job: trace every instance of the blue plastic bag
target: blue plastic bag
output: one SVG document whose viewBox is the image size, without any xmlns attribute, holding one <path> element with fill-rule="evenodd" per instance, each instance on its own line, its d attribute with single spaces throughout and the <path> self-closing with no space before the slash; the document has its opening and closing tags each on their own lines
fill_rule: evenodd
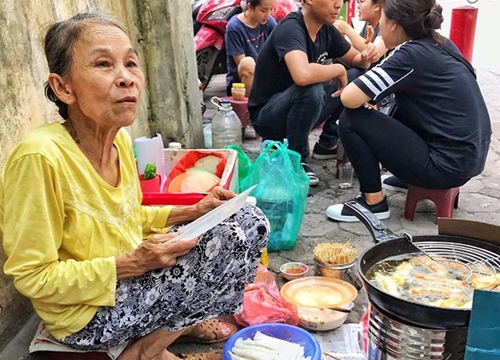
<svg viewBox="0 0 500 360">
<path fill-rule="evenodd" d="M 309 179 L 302 167 L 300 154 L 287 148 L 287 143 L 265 140 L 262 145 L 262 152 L 250 167 L 247 177 L 242 180 L 241 188 L 246 189 L 253 185 L 259 184 L 250 194 L 256 198 L 257 204 L 269 219 L 271 230 L 268 246 L 268 251 L 278 251 L 289 250 L 294 247 L 305 211 L 307 195 L 309 188 Z"/>
</svg>

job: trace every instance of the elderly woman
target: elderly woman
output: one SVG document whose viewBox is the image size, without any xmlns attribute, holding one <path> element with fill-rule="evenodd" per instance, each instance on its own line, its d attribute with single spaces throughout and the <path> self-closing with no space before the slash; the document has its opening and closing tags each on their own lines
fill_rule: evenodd
<svg viewBox="0 0 500 360">
<path fill-rule="evenodd" d="M 200 237 L 187 241 L 169 241 L 176 236 L 172 226 L 194 220 L 235 195 L 218 187 L 196 205 L 185 207 L 141 207 L 141 193 L 130 139 L 124 127 L 134 123 L 144 82 L 137 55 L 121 25 L 107 16 L 95 13 L 84 13 L 53 25 L 46 34 L 45 50 L 50 72 L 45 93 L 58 107 L 64 122 L 41 125 L 25 138 L 14 151 L 4 167 L 0 185 L 0 233 L 7 256 L 4 272 L 13 276 L 16 288 L 28 298 L 54 338 L 71 347 L 86 350 L 109 348 L 131 341 L 119 360 L 156 359 L 179 359 L 165 349 L 178 338 L 210 343 L 227 338 L 231 333 L 230 325 L 208 319 L 241 311 L 244 284 L 253 281 L 261 252 L 267 241 L 269 229 L 267 220 L 258 208 L 247 206 Z M 192 359 L 220 359 L 206 354 L 186 357 Z"/>
<path fill-rule="evenodd" d="M 443 22 L 442 9 L 434 0 L 384 0 L 380 25 L 382 37 L 387 47 L 394 50 L 383 62 L 355 80 L 345 88 L 341 95 L 341 101 L 347 109 L 340 118 L 340 133 L 344 147 L 358 177 L 361 193 L 355 200 L 382 220 L 390 216 L 390 211 L 382 190 L 379 163 L 404 182 L 420 187 L 431 189 L 445 189 L 461 186 L 483 171 L 490 142 L 491 128 L 489 115 L 471 66 L 461 55 L 456 46 L 437 32 Z M 368 101 L 381 99 L 394 93 L 398 109 L 393 118 L 363 106 Z M 358 221 L 342 204 L 336 204 L 327 209 L 327 216 L 338 221 Z"/>
</svg>

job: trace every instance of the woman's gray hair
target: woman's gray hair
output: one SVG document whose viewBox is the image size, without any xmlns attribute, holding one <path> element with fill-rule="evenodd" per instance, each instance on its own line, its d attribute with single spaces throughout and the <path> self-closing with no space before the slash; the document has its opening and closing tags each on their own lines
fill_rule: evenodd
<svg viewBox="0 0 500 360">
<path fill-rule="evenodd" d="M 50 73 L 54 73 L 64 77 L 69 74 L 71 66 L 73 53 L 73 47 L 83 31 L 88 27 L 90 23 L 97 23 L 115 26 L 125 32 L 124 26 L 110 15 L 98 12 L 92 12 L 88 13 L 80 13 L 67 20 L 61 21 L 54 24 L 49 28 L 45 36 L 44 47 L 46 57 Z M 57 97 L 47 81 L 45 84 L 45 96 L 51 101 L 55 103 L 59 110 L 59 114 L 66 120 L 68 117 L 68 106 Z"/>
</svg>

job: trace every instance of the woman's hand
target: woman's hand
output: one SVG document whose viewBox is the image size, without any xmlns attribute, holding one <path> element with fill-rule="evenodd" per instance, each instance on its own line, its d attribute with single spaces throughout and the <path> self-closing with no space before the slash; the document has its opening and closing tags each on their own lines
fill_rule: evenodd
<svg viewBox="0 0 500 360">
<path fill-rule="evenodd" d="M 170 226 L 188 222 L 195 220 L 228 200 L 237 195 L 221 187 L 217 186 L 212 189 L 211 192 L 195 205 L 185 206 L 174 206 L 171 210 L 166 223 L 165 226 Z"/>
<path fill-rule="evenodd" d="M 330 81 L 330 84 L 335 83 L 333 82 L 338 81 L 339 85 L 338 89 L 331 95 L 332 98 L 340 96 L 343 90 L 347 85 L 348 81 L 347 77 L 347 73 L 343 65 L 337 64 L 339 65 L 339 69 L 341 69 L 340 74 L 335 78 Z"/>
<path fill-rule="evenodd" d="M 195 205 L 196 210 L 201 216 L 207 213 L 217 207 L 221 205 L 226 201 L 236 196 L 236 194 L 219 186 L 214 187 L 208 195 Z"/>
<path fill-rule="evenodd" d="M 198 237 L 191 240 L 180 240 L 170 241 L 175 237 L 180 234 L 175 232 L 166 234 L 156 234 L 143 241 L 135 250 L 120 257 L 116 258 L 117 274 L 118 279 L 133 277 L 141 275 L 148 271 L 160 268 L 172 267 L 176 264 L 177 258 L 188 253 L 198 243 Z"/>
<path fill-rule="evenodd" d="M 378 51 L 376 46 L 372 43 L 368 43 L 370 44 L 367 44 L 365 49 L 361 52 L 361 56 L 362 60 L 372 63 L 376 62 L 380 59 L 380 55 Z"/>
</svg>

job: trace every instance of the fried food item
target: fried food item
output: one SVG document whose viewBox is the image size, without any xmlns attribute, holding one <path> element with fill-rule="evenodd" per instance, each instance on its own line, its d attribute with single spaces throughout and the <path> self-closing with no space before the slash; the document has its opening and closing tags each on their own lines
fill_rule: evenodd
<svg viewBox="0 0 500 360">
<path fill-rule="evenodd" d="M 448 308 L 457 308 L 470 309 L 472 306 L 472 300 L 468 301 L 464 303 L 456 299 L 442 299 L 437 301 L 429 303 L 429 305 L 437 307 Z"/>
<path fill-rule="evenodd" d="M 471 271 L 467 266 L 456 261 L 445 259 L 438 257 L 431 258 L 425 255 L 421 256 L 415 257 L 412 261 L 414 265 L 419 266 L 432 272 L 437 276 L 441 276 L 447 279 L 454 278 L 464 280 L 468 278 L 471 272 Z"/>
<path fill-rule="evenodd" d="M 371 25 L 367 25 L 366 32 L 365 40 L 365 44 L 371 43 L 370 42 L 374 34 L 374 30 L 372 26 Z"/>
<path fill-rule="evenodd" d="M 413 297 L 426 297 L 430 298 L 433 296 L 438 297 L 442 297 L 447 299 L 452 298 L 457 301 L 465 296 L 464 292 L 462 290 L 448 287 L 432 286 L 427 285 L 425 286 L 416 286 L 411 288 L 409 292 Z"/>
<path fill-rule="evenodd" d="M 416 279 L 418 279 L 424 281 L 428 284 L 432 284 L 444 286 L 456 286 L 458 287 L 463 286 L 467 286 L 467 284 L 464 280 L 460 280 L 444 276 L 435 275 L 422 273 L 419 273 L 414 275 Z"/>
<path fill-rule="evenodd" d="M 471 280 L 472 284 L 475 289 L 482 290 L 490 288 L 493 288 L 500 285 L 500 274 L 495 274 L 497 275 L 484 276 L 480 276 L 476 277 Z"/>
<path fill-rule="evenodd" d="M 434 260 L 425 255 L 408 258 L 386 261 L 379 264 L 371 279 L 377 288 L 393 296 L 409 301 L 421 304 L 446 308 L 470 308 L 474 288 L 468 284 L 466 280 L 469 276 L 471 270 L 465 265 L 453 260 L 438 259 Z"/>
</svg>

